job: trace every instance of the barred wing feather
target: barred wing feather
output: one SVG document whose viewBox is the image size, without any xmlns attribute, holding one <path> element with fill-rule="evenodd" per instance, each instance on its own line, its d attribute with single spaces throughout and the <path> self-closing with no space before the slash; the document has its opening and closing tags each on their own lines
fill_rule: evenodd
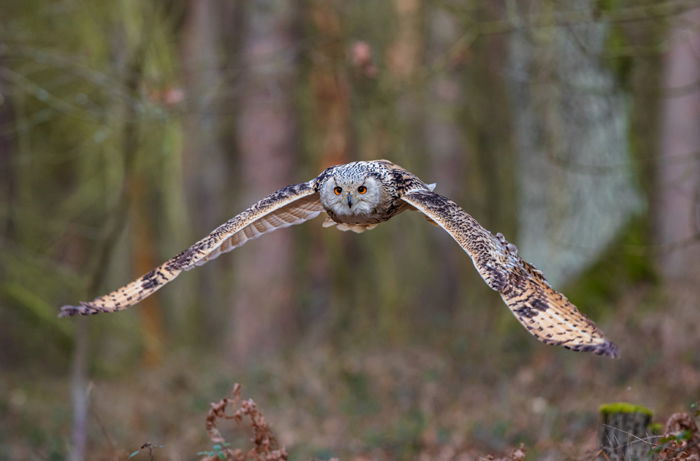
<svg viewBox="0 0 700 461">
<path fill-rule="evenodd" d="M 88 302 L 83 302 L 76 306 L 67 305 L 61 308 L 60 316 L 86 315 L 123 310 L 141 301 L 175 278 L 182 272 L 206 263 L 226 252 L 230 251 L 259 236 L 278 229 L 301 223 L 314 218 L 323 210 L 319 200 L 318 194 L 315 190 L 315 179 L 309 182 L 285 187 L 266 197 L 249 208 L 215 229 L 211 233 L 182 252 L 148 273 L 128 284 L 112 292 Z"/>
<path fill-rule="evenodd" d="M 447 231 L 470 257 L 475 267 L 488 286 L 499 292 L 503 300 L 523 326 L 539 340 L 547 344 L 560 346 L 576 351 L 586 351 L 617 358 L 617 347 L 607 339 L 596 325 L 584 315 L 562 294 L 552 288 L 541 272 L 518 256 L 516 247 L 508 243 L 502 235 L 494 236 L 454 202 L 429 190 L 415 190 L 404 195 L 402 199 Z"/>
</svg>

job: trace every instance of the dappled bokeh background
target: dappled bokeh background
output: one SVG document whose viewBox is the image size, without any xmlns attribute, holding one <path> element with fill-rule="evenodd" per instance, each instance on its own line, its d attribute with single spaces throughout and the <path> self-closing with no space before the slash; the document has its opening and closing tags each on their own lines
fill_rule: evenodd
<svg viewBox="0 0 700 461">
<path fill-rule="evenodd" d="M 177 0 L 167 1 L 2 0 L 0 32 L 0 396 L 0 459 L 121 459 L 148 441 L 163 459 L 191 459 L 212 446 L 203 427 L 208 404 L 225 396 L 235 381 L 256 401 L 292 458 L 451 459 L 503 452 L 523 442 L 534 459 L 583 458 L 597 446 L 598 405 L 622 399 L 651 407 L 660 420 L 696 400 L 700 389 L 700 302 L 700 1 L 554 1 L 394 0 L 390 2 Z M 412 171 L 465 208 L 487 228 L 504 234 L 620 346 L 623 357 L 618 361 L 546 347 L 531 338 L 484 283 L 450 237 L 409 212 L 361 236 L 320 227 L 320 220 L 268 235 L 183 276 L 132 311 L 83 319 L 57 319 L 58 306 L 98 296 L 150 270 L 259 198 L 287 184 L 306 181 L 331 164 L 386 157 Z"/>
</svg>

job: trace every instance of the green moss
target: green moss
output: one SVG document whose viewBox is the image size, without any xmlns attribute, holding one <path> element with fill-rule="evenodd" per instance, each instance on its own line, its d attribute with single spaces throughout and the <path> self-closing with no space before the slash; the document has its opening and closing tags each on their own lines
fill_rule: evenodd
<svg viewBox="0 0 700 461">
<path fill-rule="evenodd" d="M 616 6 L 617 2 L 614 0 L 598 0 L 594 2 L 593 8 L 595 13 L 599 16 L 599 15 L 613 11 Z"/>
<path fill-rule="evenodd" d="M 651 433 L 656 435 L 661 434 L 664 432 L 664 425 L 661 423 L 656 422 L 658 423 L 654 423 L 650 424 L 648 428 Z"/>
<path fill-rule="evenodd" d="M 653 414 L 651 410 L 646 407 L 629 403 L 623 402 L 615 402 L 617 403 L 604 404 L 600 406 L 599 411 L 602 415 L 618 413 L 640 413 L 645 414 L 651 417 Z"/>
<path fill-rule="evenodd" d="M 614 21 L 608 27 L 606 41 L 601 55 L 604 59 L 604 62 L 612 72 L 613 76 L 618 84 L 626 89 L 630 90 L 634 61 L 627 50 L 629 39 L 625 29 Z M 596 18 L 605 21 L 605 17 L 618 10 L 620 7 L 618 0 L 597 0 L 593 6 L 593 13 Z"/>
<path fill-rule="evenodd" d="M 631 82 L 634 62 L 626 50 L 627 42 L 623 33 L 618 27 L 613 27 L 610 31 L 607 38 L 603 56 L 607 57 L 606 62 L 612 71 L 617 82 L 625 89 L 631 89 Z"/>
</svg>

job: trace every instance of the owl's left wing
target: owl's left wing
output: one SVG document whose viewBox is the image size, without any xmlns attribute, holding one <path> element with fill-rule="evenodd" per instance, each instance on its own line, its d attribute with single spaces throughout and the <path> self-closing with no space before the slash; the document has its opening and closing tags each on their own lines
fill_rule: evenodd
<svg viewBox="0 0 700 461">
<path fill-rule="evenodd" d="M 402 199 L 448 232 L 470 257 L 475 267 L 488 286 L 499 292 L 503 300 L 523 326 L 539 340 L 547 344 L 561 346 L 576 351 L 586 351 L 617 358 L 617 347 L 607 339 L 596 325 L 579 311 L 565 296 L 552 288 L 541 272 L 518 256 L 516 247 L 506 241 L 502 235 L 494 236 L 454 202 L 429 190 L 415 190 L 404 195 Z"/>
<path fill-rule="evenodd" d="M 323 209 L 316 191 L 315 179 L 308 182 L 285 187 L 264 198 L 228 221 L 215 229 L 211 233 L 182 252 L 136 280 L 112 292 L 88 302 L 83 302 L 76 306 L 68 305 L 62 307 L 59 316 L 86 315 L 124 310 L 149 296 L 176 277 L 183 271 L 192 269 L 242 245 L 248 241 L 269 232 L 285 227 L 301 223 L 317 217 Z"/>
</svg>

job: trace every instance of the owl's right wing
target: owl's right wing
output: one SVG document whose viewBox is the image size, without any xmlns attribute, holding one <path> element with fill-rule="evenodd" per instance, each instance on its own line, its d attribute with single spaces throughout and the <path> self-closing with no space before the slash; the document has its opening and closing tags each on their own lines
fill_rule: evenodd
<svg viewBox="0 0 700 461">
<path fill-rule="evenodd" d="M 176 277 L 182 272 L 204 264 L 224 253 L 232 250 L 255 238 L 272 231 L 307 221 L 318 216 L 323 209 L 316 191 L 315 192 L 315 179 L 308 182 L 285 187 L 264 198 L 249 208 L 215 229 L 211 233 L 182 252 L 138 279 L 110 293 L 88 302 L 82 302 L 77 306 L 62 306 L 59 316 L 86 315 L 124 310 L 149 296 Z"/>
<path fill-rule="evenodd" d="M 503 300 L 523 326 L 539 340 L 547 344 L 560 346 L 577 351 L 586 351 L 613 357 L 617 356 L 617 347 L 607 339 L 596 325 L 579 311 L 565 296 L 552 288 L 539 270 L 519 257 L 515 246 L 508 243 L 502 235 L 494 236 L 454 202 L 429 190 L 414 190 L 401 198 L 449 233 L 470 257 L 475 267 L 488 286 L 499 292 Z"/>
</svg>

